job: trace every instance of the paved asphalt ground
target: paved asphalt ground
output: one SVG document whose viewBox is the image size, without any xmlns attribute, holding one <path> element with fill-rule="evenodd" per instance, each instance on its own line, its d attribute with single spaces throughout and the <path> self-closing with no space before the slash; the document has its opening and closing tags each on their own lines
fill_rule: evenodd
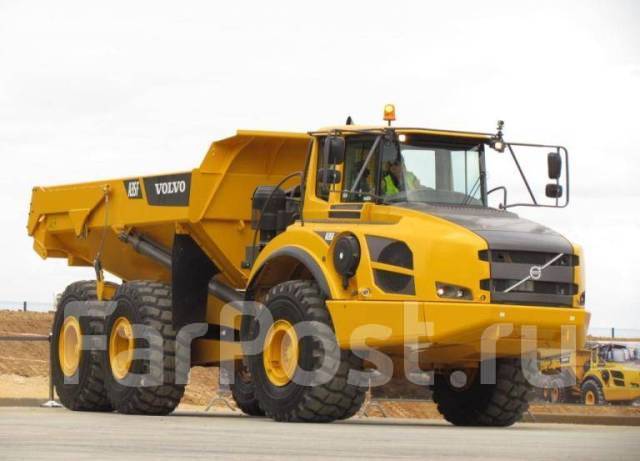
<svg viewBox="0 0 640 461">
<path fill-rule="evenodd" d="M 116 414 L 79 413 L 60 409 L 16 408 L 0 407 L 0 459 L 90 459 L 94 460 L 109 459 L 127 460 L 190 459 L 362 459 L 539 459 L 544 461 L 559 459 L 640 460 L 640 427 L 596 426 L 522 423 L 506 429 L 458 428 L 437 421 L 370 419 L 358 419 L 332 424 L 290 424 L 276 423 L 264 418 L 252 418 L 226 413 L 179 412 L 166 417 L 125 416 Z"/>
</svg>

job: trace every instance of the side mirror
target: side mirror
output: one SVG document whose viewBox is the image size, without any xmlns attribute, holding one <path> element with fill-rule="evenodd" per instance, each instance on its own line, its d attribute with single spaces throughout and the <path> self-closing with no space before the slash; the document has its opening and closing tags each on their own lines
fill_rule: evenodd
<svg viewBox="0 0 640 461">
<path fill-rule="evenodd" d="M 562 165 L 562 158 L 560 154 L 556 152 L 550 152 L 547 159 L 548 161 L 548 175 L 550 179 L 559 179 L 561 175 Z"/>
<path fill-rule="evenodd" d="M 329 165 L 335 165 L 344 163 L 345 149 L 345 138 L 338 136 L 329 136 L 325 139 L 324 146 L 324 157 Z"/>
<path fill-rule="evenodd" d="M 563 193 L 563 189 L 561 185 L 552 183 L 546 185 L 545 192 L 546 196 L 550 198 L 558 198 L 562 197 Z"/>
<path fill-rule="evenodd" d="M 317 182 L 327 184 L 339 184 L 341 181 L 341 175 L 340 171 L 332 169 L 323 168 L 318 171 Z"/>
</svg>

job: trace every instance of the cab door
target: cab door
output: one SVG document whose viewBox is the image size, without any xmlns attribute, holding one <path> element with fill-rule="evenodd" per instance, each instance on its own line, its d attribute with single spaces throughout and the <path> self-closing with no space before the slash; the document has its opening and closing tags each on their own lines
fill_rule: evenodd
<svg viewBox="0 0 640 461">
<path fill-rule="evenodd" d="M 340 165 L 341 177 L 340 183 L 332 185 L 328 194 L 329 209 L 326 216 L 330 221 L 339 222 L 368 223 L 371 218 L 371 206 L 380 198 L 380 184 L 382 176 L 380 156 L 384 149 L 390 149 L 382 135 L 377 134 L 347 135 L 345 149 L 344 162 Z"/>
</svg>

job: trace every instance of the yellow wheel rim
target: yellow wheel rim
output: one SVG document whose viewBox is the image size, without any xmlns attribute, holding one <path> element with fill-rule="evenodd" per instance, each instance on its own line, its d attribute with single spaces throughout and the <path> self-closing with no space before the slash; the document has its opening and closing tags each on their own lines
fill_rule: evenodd
<svg viewBox="0 0 640 461">
<path fill-rule="evenodd" d="M 556 403 L 558 402 L 560 393 L 559 389 L 554 387 L 551 391 L 551 402 Z"/>
<path fill-rule="evenodd" d="M 76 374 L 79 367 L 82 352 L 81 343 L 82 335 L 79 322 L 76 317 L 70 316 L 64 320 L 58 342 L 58 355 L 60 367 L 64 375 L 70 377 Z"/>
<path fill-rule="evenodd" d="M 298 337 L 292 324 L 285 320 L 277 320 L 270 328 L 266 336 L 263 354 L 263 363 L 266 374 L 270 382 L 275 385 L 281 387 L 287 385 L 292 379 L 298 364 L 299 352 Z"/>
<path fill-rule="evenodd" d="M 590 390 L 586 392 L 585 399 L 585 404 L 588 405 L 595 405 L 596 399 L 595 395 L 593 391 Z"/>
<path fill-rule="evenodd" d="M 133 328 L 129 320 L 125 317 L 120 317 L 114 322 L 109 339 L 109 358 L 111 370 L 113 375 L 116 379 L 121 380 L 125 378 L 129 372 L 133 358 L 134 346 Z"/>
</svg>

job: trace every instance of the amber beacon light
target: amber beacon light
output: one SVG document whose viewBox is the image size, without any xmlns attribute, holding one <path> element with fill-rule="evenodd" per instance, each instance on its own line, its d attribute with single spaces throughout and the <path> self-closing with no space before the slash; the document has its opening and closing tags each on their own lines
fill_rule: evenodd
<svg viewBox="0 0 640 461">
<path fill-rule="evenodd" d="M 384 114 L 383 119 L 388 122 L 390 126 L 391 122 L 396 120 L 395 107 L 393 104 L 386 104 L 384 108 Z"/>
</svg>

